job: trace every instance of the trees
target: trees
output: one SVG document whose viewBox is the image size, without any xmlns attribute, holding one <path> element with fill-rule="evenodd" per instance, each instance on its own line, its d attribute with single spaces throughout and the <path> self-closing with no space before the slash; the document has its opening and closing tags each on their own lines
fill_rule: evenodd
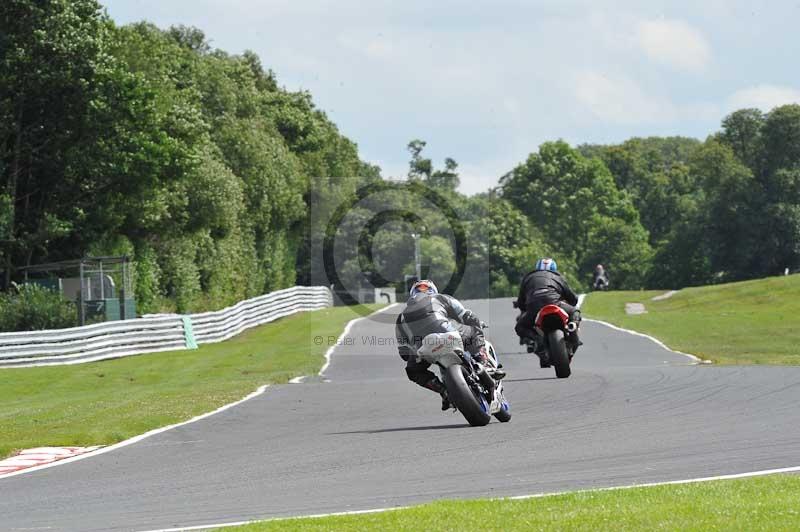
<svg viewBox="0 0 800 532">
<path fill-rule="evenodd" d="M 628 195 L 618 189 L 610 172 L 598 158 L 587 159 L 563 141 L 544 144 L 523 163 L 501 178 L 502 197 L 523 212 L 554 246 L 561 260 L 574 261 L 579 271 L 581 279 L 588 283 L 594 265 L 599 262 L 609 265 L 618 287 L 641 288 L 646 275 L 652 250 L 647 241 L 647 233 L 639 221 L 639 215 Z"/>
<path fill-rule="evenodd" d="M 599 157 L 607 166 L 619 188 L 629 193 L 634 205 L 640 214 L 641 223 L 649 233 L 649 243 L 655 247 L 660 246 L 671 230 L 675 222 L 684 218 L 697 191 L 697 187 L 688 168 L 689 157 L 699 144 L 698 140 L 681 137 L 649 137 L 631 139 L 619 145 L 607 146 L 582 146 L 578 149 L 583 153 Z"/>
<path fill-rule="evenodd" d="M 728 179 L 723 185 L 709 192 L 710 200 L 716 206 L 727 201 L 727 209 L 735 211 L 736 225 L 730 226 L 745 238 L 739 245 L 739 253 L 749 258 L 744 265 L 739 260 L 731 271 L 734 278 L 747 278 L 768 274 L 778 274 L 786 268 L 794 269 L 800 266 L 800 224 L 797 219 L 800 209 L 800 105 L 785 105 L 774 109 L 765 115 L 756 110 L 748 109 L 734 112 L 723 120 L 723 129 L 716 138 L 731 150 L 741 163 L 749 168 L 752 178 L 737 187 L 736 172 L 727 172 Z"/>
<path fill-rule="evenodd" d="M 11 0 L 0 5 L 0 187 L 0 265 L 6 285 L 18 267 L 31 263 L 78 257 L 88 253 L 128 253 L 137 261 L 135 276 L 140 312 L 168 309 L 183 311 L 222 306 L 242 298 L 296 283 L 296 272 L 304 272 L 302 250 L 311 233 L 306 206 L 318 190 L 327 195 L 351 192 L 364 174 L 373 179 L 380 171 L 360 160 L 355 144 L 342 136 L 306 93 L 291 93 L 279 88 L 272 73 L 264 70 L 254 53 L 233 56 L 211 49 L 200 30 L 182 26 L 163 31 L 145 22 L 118 28 L 106 18 L 96 0 Z"/>
<path fill-rule="evenodd" d="M 759 180 L 761 186 L 762 202 L 760 210 L 763 244 L 760 268 L 767 273 L 779 273 L 785 268 L 795 269 L 800 267 L 800 156 L 800 104 L 779 106 L 768 113 L 761 132 L 764 150 L 763 155 L 764 167 Z"/>
<path fill-rule="evenodd" d="M 57 194 L 66 192 L 61 184 L 65 165 L 64 154 L 79 138 L 78 132 L 85 128 L 85 113 L 92 99 L 97 71 L 103 64 L 97 65 L 103 43 L 96 37 L 103 25 L 97 4 L 92 1 L 73 2 L 59 1 L 46 8 L 30 0 L 13 0 L 0 5 L 0 33 L 2 37 L 0 79 L 0 151 L 5 231 L 4 254 L 7 285 L 14 266 L 29 264 L 50 240 L 69 230 L 78 212 L 64 212 L 61 204 L 46 206 L 45 196 L 51 192 Z"/>
<path fill-rule="evenodd" d="M 702 229 L 702 234 L 697 235 L 696 245 L 705 249 L 712 274 L 719 278 L 732 280 L 746 278 L 756 254 L 756 250 L 761 244 L 760 226 L 753 223 L 757 214 L 757 202 L 751 193 L 757 184 L 751 171 L 738 161 L 730 147 L 710 139 L 695 152 L 691 162 L 691 170 L 701 185 L 704 195 L 691 219 L 693 225 Z M 675 238 L 685 238 L 685 235 L 675 235 Z"/>
<path fill-rule="evenodd" d="M 153 176 L 166 173 L 175 157 L 174 147 L 159 126 L 153 95 L 110 54 L 115 30 L 95 0 L 55 0 L 45 3 L 28 0 L 11 0 L 0 7 L 4 40 L 0 85 L 0 154 L 3 188 L 12 212 L 4 217 L 11 221 L 9 246 L 5 246 L 6 282 L 15 268 L 36 262 L 81 256 L 93 241 L 117 230 L 125 221 L 131 204 L 152 185 Z"/>
<path fill-rule="evenodd" d="M 718 140 L 731 148 L 738 159 L 755 173 L 760 174 L 763 163 L 762 159 L 763 151 L 761 132 L 765 119 L 764 113 L 757 109 L 743 109 L 734 112 L 724 118 L 722 122 L 722 131 L 717 134 Z"/>
<path fill-rule="evenodd" d="M 474 298 L 516 296 L 522 276 L 533 268 L 538 258 L 554 255 L 553 248 L 545 240 L 540 230 L 517 208 L 494 192 L 475 196 L 466 201 L 462 211 L 467 222 L 469 251 L 466 275 L 458 296 Z M 568 258 L 564 257 L 559 260 L 560 271 L 572 281 L 576 280 L 576 267 Z"/>
<path fill-rule="evenodd" d="M 378 172 L 361 161 L 354 143 L 342 136 L 306 93 L 291 93 L 279 88 L 272 73 L 265 71 L 253 52 L 234 57 L 206 45 L 201 31 L 191 28 L 173 28 L 165 32 L 145 23 L 119 29 L 122 36 L 119 52 L 131 69 L 141 74 L 159 96 L 159 107 L 182 120 L 169 128 L 184 146 L 190 165 L 180 174 L 183 185 L 166 187 L 179 200 L 169 218 L 170 231 L 160 231 L 138 247 L 157 247 L 162 285 L 168 296 L 195 308 L 213 300 L 217 305 L 310 280 L 310 242 L 322 232 L 308 206 L 330 208 L 341 197 L 352 192 L 364 173 L 373 176 Z M 174 270 L 183 278 L 199 280 L 188 284 L 172 274 Z"/>
<path fill-rule="evenodd" d="M 95 254 L 130 254 L 136 261 L 136 291 L 141 311 L 206 309 L 292 284 L 314 282 L 312 256 L 321 246 L 334 210 L 350 201 L 361 187 L 381 185 L 380 169 L 361 160 L 355 143 L 343 135 L 307 93 L 286 91 L 252 51 L 235 56 L 212 48 L 199 29 L 181 26 L 162 30 L 146 22 L 118 28 L 103 15 L 97 0 L 7 0 L 0 4 L 0 251 L 1 289 L 24 265 Z M 438 169 L 424 154 L 424 140 L 410 141 L 409 183 L 420 187 L 410 196 L 390 190 L 376 210 L 424 217 L 423 266 L 432 275 L 445 276 L 464 265 L 453 227 L 466 235 L 466 267 L 458 295 L 465 297 L 509 294 L 537 256 L 556 255 L 569 279 L 586 283 L 596 262 L 607 264 L 618 288 L 669 287 L 751 277 L 800 268 L 800 106 L 788 105 L 765 112 L 741 109 L 723 119 L 721 130 L 704 142 L 680 137 L 631 139 L 617 146 L 572 146 L 550 141 L 502 178 L 498 191 L 470 198 L 458 193 L 458 163 L 448 157 Z M 357 253 L 341 270 L 354 281 L 368 276 L 394 278 L 413 269 L 412 217 L 390 219 L 364 239 L 357 222 L 371 224 L 368 206 L 355 206 L 343 229 Z M 424 202 L 435 194 L 446 198 L 447 208 Z"/>
<path fill-rule="evenodd" d="M 431 159 L 423 158 L 421 154 L 427 143 L 418 139 L 410 141 L 407 147 L 412 156 L 409 166 L 409 171 L 408 175 L 409 179 L 420 181 L 426 185 L 447 193 L 455 192 L 460 183 L 460 179 L 456 170 L 458 165 L 454 159 L 447 157 L 444 162 L 445 166 L 443 170 L 435 170 L 432 163 Z"/>
</svg>

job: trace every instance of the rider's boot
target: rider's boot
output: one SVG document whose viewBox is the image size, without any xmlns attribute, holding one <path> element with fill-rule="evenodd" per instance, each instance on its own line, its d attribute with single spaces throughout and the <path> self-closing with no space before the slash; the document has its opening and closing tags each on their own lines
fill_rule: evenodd
<svg viewBox="0 0 800 532">
<path fill-rule="evenodd" d="M 526 346 L 527 353 L 534 353 L 536 350 L 537 343 L 535 339 L 531 337 L 525 337 L 520 339 L 520 343 Z"/>
<path fill-rule="evenodd" d="M 475 360 L 481 363 L 486 368 L 488 373 L 496 380 L 501 380 L 506 376 L 506 372 L 502 369 L 502 365 L 498 364 L 497 368 L 492 368 L 492 364 L 489 359 L 487 351 L 485 347 L 481 347 L 479 351 L 474 356 Z"/>
<path fill-rule="evenodd" d="M 439 393 L 442 399 L 441 410 L 445 411 L 453 407 L 452 406 L 449 400 L 446 389 L 444 385 L 436 376 L 431 379 L 423 386 L 435 392 Z"/>
<path fill-rule="evenodd" d="M 574 347 L 573 351 L 576 351 L 578 347 L 582 346 L 583 344 L 579 337 L 579 330 L 580 324 L 582 320 L 582 313 L 578 308 L 573 314 L 570 318 L 574 324 L 575 328 L 570 335 Z"/>
<path fill-rule="evenodd" d="M 450 403 L 448 395 L 446 390 L 444 390 L 440 393 L 442 400 L 441 405 L 441 409 L 442 411 L 446 411 L 452 408 L 453 408 L 452 404 Z"/>
<path fill-rule="evenodd" d="M 537 338 L 534 346 L 534 350 L 535 354 L 539 357 L 540 361 L 540 368 L 550 368 L 551 366 L 545 344 L 541 338 Z"/>
<path fill-rule="evenodd" d="M 578 329 L 577 329 L 570 334 L 570 339 L 573 346 L 573 352 L 577 351 L 578 347 L 582 346 L 583 344 L 579 337 Z"/>
</svg>

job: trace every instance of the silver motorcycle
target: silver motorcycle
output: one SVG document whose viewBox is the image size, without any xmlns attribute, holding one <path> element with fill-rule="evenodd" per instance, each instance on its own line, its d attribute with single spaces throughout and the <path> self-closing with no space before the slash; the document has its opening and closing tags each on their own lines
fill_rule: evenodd
<svg viewBox="0 0 800 532">
<path fill-rule="evenodd" d="M 465 418 L 471 426 L 482 426 L 489 423 L 493 414 L 500 422 L 508 422 L 511 418 L 510 406 L 504 395 L 502 381 L 494 379 L 492 375 L 497 368 L 498 364 L 494 348 L 490 342 L 486 342 L 488 360 L 486 366 L 477 361 L 464 349 L 462 337 L 457 331 L 434 333 L 426 336 L 417 352 L 418 359 L 438 367 L 450 401 Z"/>
</svg>

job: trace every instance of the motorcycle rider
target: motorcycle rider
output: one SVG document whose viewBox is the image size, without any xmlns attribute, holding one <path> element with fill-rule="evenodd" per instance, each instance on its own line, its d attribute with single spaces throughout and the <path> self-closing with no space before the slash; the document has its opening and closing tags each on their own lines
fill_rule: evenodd
<svg viewBox="0 0 800 532">
<path fill-rule="evenodd" d="M 534 344 L 537 355 L 541 355 L 545 346 L 538 341 L 538 336 L 534 330 L 534 321 L 538 312 L 546 305 L 555 304 L 568 313 L 570 321 L 576 322 L 579 326 L 581 318 L 581 313 L 576 307 L 578 300 L 577 296 L 569 286 L 566 280 L 558 273 L 556 260 L 550 258 L 543 258 L 538 260 L 533 270 L 525 275 L 522 280 L 516 305 L 522 312 L 517 319 L 515 330 L 523 343 Z M 581 343 L 577 330 L 566 337 L 571 342 L 574 352 Z M 543 360 L 541 365 L 545 367 Z"/>
<path fill-rule="evenodd" d="M 488 357 L 485 347 L 485 339 L 480 320 L 472 311 L 467 309 L 454 297 L 439 293 L 434 283 L 429 280 L 420 280 L 411 287 L 410 296 L 403 311 L 399 315 L 396 321 L 396 335 L 399 355 L 407 362 L 406 372 L 409 379 L 419 385 L 440 394 L 442 398 L 442 411 L 451 407 L 444 384 L 429 368 L 430 364 L 417 359 L 416 352 L 428 334 L 452 331 L 459 331 L 466 350 L 479 362 L 486 364 Z M 506 374 L 499 368 L 491 375 L 496 379 L 502 379 Z"/>
<path fill-rule="evenodd" d="M 609 282 L 608 276 L 604 269 L 603 264 L 598 264 L 595 269 L 593 273 L 593 288 L 598 289 L 602 287 L 607 287 Z"/>
</svg>

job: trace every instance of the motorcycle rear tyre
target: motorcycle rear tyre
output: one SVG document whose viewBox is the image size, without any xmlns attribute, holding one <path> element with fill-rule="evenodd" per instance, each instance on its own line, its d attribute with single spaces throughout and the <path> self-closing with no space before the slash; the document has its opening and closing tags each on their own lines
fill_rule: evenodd
<svg viewBox="0 0 800 532">
<path fill-rule="evenodd" d="M 557 378 L 565 378 L 569 377 L 571 373 L 570 362 L 564 332 L 561 330 L 556 330 L 548 333 L 548 343 L 550 355 L 550 361 L 555 370 Z"/>
<path fill-rule="evenodd" d="M 462 414 L 471 426 L 484 426 L 490 422 L 491 416 L 488 411 L 488 405 L 486 405 L 486 411 L 481 407 L 482 402 L 470 388 L 467 383 L 464 376 L 465 367 L 458 365 L 454 365 L 449 367 L 445 370 L 443 375 L 449 399 L 457 408 Z"/>
</svg>

